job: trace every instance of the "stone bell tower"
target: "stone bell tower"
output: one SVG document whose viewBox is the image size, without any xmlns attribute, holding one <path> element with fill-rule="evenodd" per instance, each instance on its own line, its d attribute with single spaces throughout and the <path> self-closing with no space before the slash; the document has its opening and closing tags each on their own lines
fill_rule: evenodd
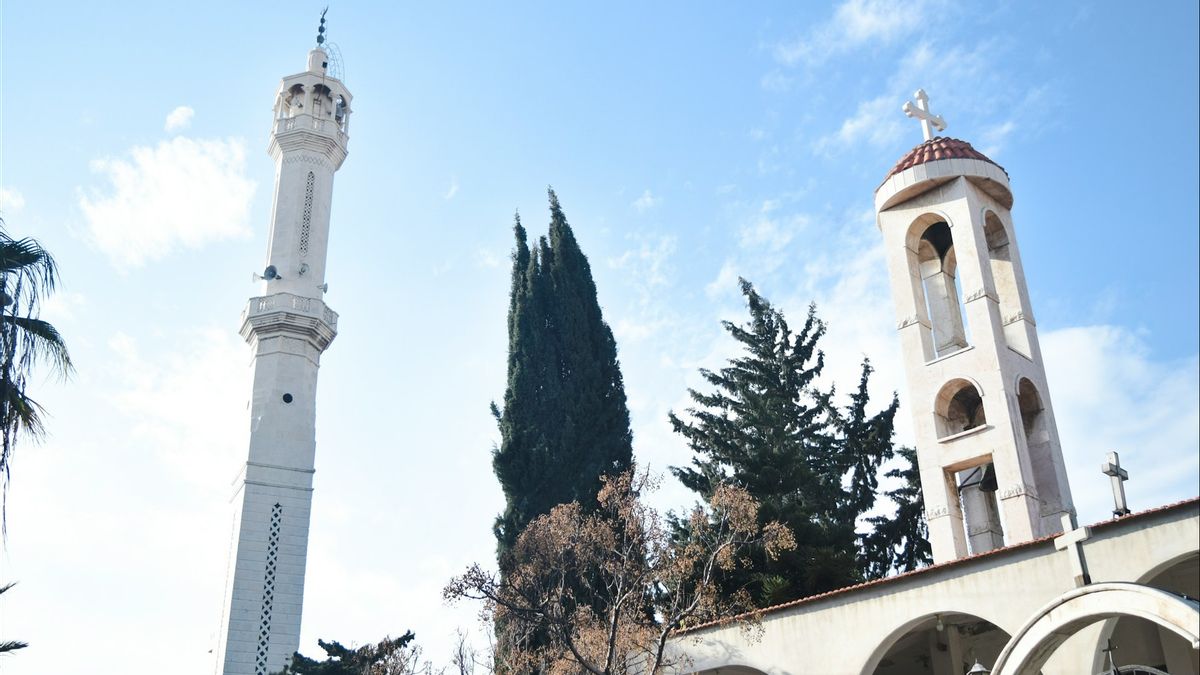
<svg viewBox="0 0 1200 675">
<path fill-rule="evenodd" d="M 883 235 L 905 364 L 931 545 L 935 562 L 942 562 L 1059 532 L 1074 513 L 1040 349 L 1011 216 L 1013 197 L 1005 170 L 964 141 L 933 136 L 930 127 L 945 128 L 942 119 L 929 113 L 925 92 L 917 91 L 917 105 L 905 104 L 904 112 L 921 120 L 926 139 L 898 162 L 875 192 L 876 221 Z"/>
<path fill-rule="evenodd" d="M 320 357 L 336 336 L 337 314 L 324 303 L 325 269 L 334 173 L 346 159 L 351 93 L 329 71 L 330 57 L 324 45 L 324 16 L 317 47 L 309 52 L 306 71 L 284 78 L 277 94 L 268 150 L 276 165 L 276 181 L 265 269 L 260 276 L 260 296 L 251 298 L 243 314 L 241 334 L 252 348 L 249 457 L 234 480 L 235 519 L 217 669 L 226 675 L 266 675 L 283 669 L 299 645 L 315 454 L 315 398 Z"/>
</svg>

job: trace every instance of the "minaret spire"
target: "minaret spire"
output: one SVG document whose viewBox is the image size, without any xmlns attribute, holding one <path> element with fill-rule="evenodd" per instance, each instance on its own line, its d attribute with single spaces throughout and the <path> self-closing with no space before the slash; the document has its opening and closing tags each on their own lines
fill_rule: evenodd
<svg viewBox="0 0 1200 675">
<path fill-rule="evenodd" d="M 234 531 L 217 668 L 224 675 L 267 675 L 284 669 L 299 646 L 316 445 L 315 439 L 316 389 L 320 357 L 337 335 L 337 314 L 325 303 L 327 254 L 334 175 L 346 158 L 352 96 L 340 79 L 327 74 L 323 11 L 317 46 L 309 52 L 307 70 L 284 78 L 277 93 L 268 151 L 276 165 L 276 182 L 267 249 L 258 295 L 251 298 L 242 316 L 241 334 L 252 348 L 249 457 L 234 480 Z"/>
<path fill-rule="evenodd" d="M 326 40 L 325 34 L 326 30 L 325 25 L 326 21 L 325 17 L 328 10 L 328 6 L 326 6 L 321 13 L 320 19 L 320 23 L 316 40 L 318 47 L 322 46 Z"/>
</svg>

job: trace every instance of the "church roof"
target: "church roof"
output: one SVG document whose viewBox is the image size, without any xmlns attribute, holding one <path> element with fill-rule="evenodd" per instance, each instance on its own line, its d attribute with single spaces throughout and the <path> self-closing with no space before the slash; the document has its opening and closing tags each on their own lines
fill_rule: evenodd
<svg viewBox="0 0 1200 675">
<path fill-rule="evenodd" d="M 678 630 L 676 634 L 681 635 L 721 626 L 758 614 L 760 616 L 772 613 L 836 596 L 895 582 L 904 579 L 927 574 L 936 570 L 942 570 L 1021 549 L 1027 548 L 1053 541 L 1061 534 L 1052 534 L 1020 543 L 1006 546 L 989 551 L 931 565 L 892 576 L 868 581 L 771 606 L 758 610 L 710 621 Z M 1117 517 L 1090 525 L 1093 530 L 1104 529 L 1110 526 L 1181 508 L 1200 506 L 1200 496 L 1180 501 L 1124 516 Z M 954 140 L 936 138 L 927 143 L 939 140 Z"/>
<path fill-rule="evenodd" d="M 984 161 L 992 164 L 1004 171 L 1003 167 L 973 148 L 969 142 L 947 137 L 935 137 L 915 147 L 902 157 L 884 179 L 884 181 L 901 172 L 912 167 L 937 160 L 956 159 L 972 159 Z"/>
</svg>

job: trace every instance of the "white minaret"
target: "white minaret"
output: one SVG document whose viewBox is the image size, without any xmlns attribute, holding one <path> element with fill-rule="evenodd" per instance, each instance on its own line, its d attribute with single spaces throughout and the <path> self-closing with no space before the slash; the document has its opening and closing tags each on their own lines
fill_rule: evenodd
<svg viewBox="0 0 1200 675">
<path fill-rule="evenodd" d="M 306 71 L 283 79 L 276 99 L 274 120 L 268 150 L 276 164 L 276 184 L 265 270 L 262 275 L 260 296 L 251 298 L 244 312 L 241 334 L 252 348 L 249 457 L 234 481 L 235 522 L 217 667 L 224 675 L 266 675 L 283 669 L 299 645 L 315 454 L 315 399 L 320 356 L 336 336 L 337 316 L 323 301 L 333 176 L 346 158 L 351 95 L 342 83 L 328 73 L 329 54 L 320 46 L 309 52 Z"/>
<path fill-rule="evenodd" d="M 905 104 L 904 112 L 921 120 L 927 140 L 903 157 L 874 194 L 878 225 L 883 235 L 906 369 L 932 553 L 937 563 L 1063 531 L 1063 516 L 1074 511 L 1010 211 L 1013 200 L 1006 171 L 965 142 L 931 135 L 930 127 L 943 130 L 945 121 L 929 112 L 927 96 L 917 91 L 917 104 Z"/>
</svg>

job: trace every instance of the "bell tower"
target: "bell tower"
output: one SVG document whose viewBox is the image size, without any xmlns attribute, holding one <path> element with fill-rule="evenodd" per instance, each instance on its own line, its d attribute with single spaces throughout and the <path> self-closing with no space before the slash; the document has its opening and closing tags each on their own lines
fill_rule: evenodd
<svg viewBox="0 0 1200 675">
<path fill-rule="evenodd" d="M 283 78 L 276 97 L 268 150 L 276 165 L 276 178 L 265 268 L 260 276 L 260 295 L 251 298 L 242 316 L 241 334 L 252 348 L 249 457 L 234 480 L 234 524 L 217 667 L 225 675 L 266 675 L 283 669 L 299 645 L 315 454 L 315 397 L 320 358 L 337 334 L 337 314 L 324 303 L 327 246 L 334 174 L 346 160 L 351 94 L 329 71 L 331 58 L 324 43 L 325 20 L 322 14 L 318 46 L 309 52 L 305 71 Z"/>
<path fill-rule="evenodd" d="M 907 102 L 903 112 L 922 121 L 926 139 L 898 162 L 875 192 L 877 223 L 884 240 L 905 365 L 933 560 L 943 562 L 1062 531 L 1064 515 L 1071 518 L 1074 511 L 1011 214 L 1013 198 L 1006 171 L 963 140 L 933 136 L 931 127 L 943 130 L 945 121 L 929 112 L 927 96 L 918 90 L 916 105 Z"/>
</svg>

